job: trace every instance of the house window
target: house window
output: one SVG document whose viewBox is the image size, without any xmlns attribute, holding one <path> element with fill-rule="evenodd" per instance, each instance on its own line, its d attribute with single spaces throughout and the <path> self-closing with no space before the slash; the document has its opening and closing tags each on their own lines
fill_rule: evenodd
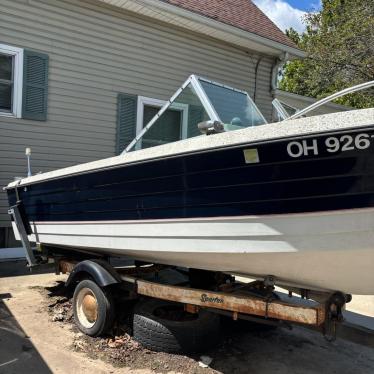
<svg viewBox="0 0 374 374">
<path fill-rule="evenodd" d="M 180 103 L 174 103 L 154 124 L 137 144 L 136 149 L 153 147 L 154 146 L 168 143 L 187 138 L 188 114 L 188 105 Z M 137 112 L 137 116 L 136 133 L 139 134 L 142 130 L 166 103 L 167 102 L 161 100 L 140 96 L 138 97 Z"/>
<path fill-rule="evenodd" d="M 139 135 L 149 123 L 151 126 L 141 139 L 138 139 L 134 148 L 131 146 L 130 150 L 145 148 L 151 147 L 201 135 L 197 124 L 210 118 L 190 84 L 160 115 L 160 109 L 164 107 L 167 102 L 165 101 L 131 94 L 123 93 L 118 94 L 117 101 L 117 121 L 116 153 L 120 154 L 131 144 L 135 137 Z"/>
<path fill-rule="evenodd" d="M 22 107 L 22 91 L 23 69 L 23 49 L 0 44 L 0 116 L 13 116 L 19 118 L 21 117 Z"/>
</svg>

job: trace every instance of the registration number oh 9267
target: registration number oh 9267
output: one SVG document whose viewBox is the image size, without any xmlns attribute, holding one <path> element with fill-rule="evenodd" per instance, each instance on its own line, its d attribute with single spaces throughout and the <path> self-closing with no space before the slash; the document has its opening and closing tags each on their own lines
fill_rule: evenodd
<svg viewBox="0 0 374 374">
<path fill-rule="evenodd" d="M 320 155 L 319 154 L 325 151 L 329 153 L 343 152 L 355 150 L 363 150 L 369 148 L 371 145 L 371 141 L 374 136 L 366 133 L 361 133 L 353 136 L 351 135 L 331 136 L 324 139 L 315 139 L 311 138 L 298 141 L 292 141 L 287 144 L 287 152 L 290 157 L 295 158 L 306 156 Z"/>
</svg>

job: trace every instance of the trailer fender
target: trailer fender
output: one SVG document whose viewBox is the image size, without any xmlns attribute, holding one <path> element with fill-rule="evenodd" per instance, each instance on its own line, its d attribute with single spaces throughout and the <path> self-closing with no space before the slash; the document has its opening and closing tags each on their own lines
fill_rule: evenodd
<svg viewBox="0 0 374 374">
<path fill-rule="evenodd" d="M 102 260 L 84 260 L 76 265 L 70 274 L 65 284 L 66 287 L 69 288 L 74 285 L 78 282 L 83 279 L 92 278 L 95 283 L 101 287 L 105 287 L 111 285 L 123 282 L 118 274 L 110 264 Z"/>
</svg>

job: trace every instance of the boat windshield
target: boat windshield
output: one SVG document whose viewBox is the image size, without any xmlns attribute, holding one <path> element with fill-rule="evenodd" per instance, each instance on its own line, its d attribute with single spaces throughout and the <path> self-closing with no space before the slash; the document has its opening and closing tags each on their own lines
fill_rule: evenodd
<svg viewBox="0 0 374 374">
<path fill-rule="evenodd" d="M 224 123 L 226 131 L 234 130 L 240 128 L 261 125 L 266 123 L 265 119 L 254 103 L 246 92 L 242 91 L 213 82 L 210 82 L 200 78 L 199 81 L 207 96 L 211 104 L 215 110 L 221 122 Z"/>
<path fill-rule="evenodd" d="M 264 117 L 246 92 L 225 85 L 192 75 L 161 108 L 154 105 L 144 106 L 142 122 L 135 139 L 129 144 L 124 152 L 128 152 L 134 147 L 138 149 L 151 147 L 201 135 L 197 124 L 208 120 L 222 122 L 225 131 L 231 131 L 248 127 L 262 125 L 267 123 Z"/>
</svg>

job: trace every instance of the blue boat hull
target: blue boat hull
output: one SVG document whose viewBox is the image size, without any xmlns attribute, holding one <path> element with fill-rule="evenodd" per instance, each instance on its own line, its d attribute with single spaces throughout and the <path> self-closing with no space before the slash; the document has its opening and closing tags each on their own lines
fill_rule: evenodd
<svg viewBox="0 0 374 374">
<path fill-rule="evenodd" d="M 41 222 L 170 219 L 282 214 L 374 207 L 374 154 L 372 145 L 363 150 L 353 146 L 353 150 L 330 152 L 325 142 L 332 137 L 339 139 L 346 134 L 354 140 L 358 134 L 365 134 L 370 140 L 374 135 L 374 128 L 360 128 L 356 130 L 308 137 L 277 140 L 255 144 L 244 144 L 239 146 L 208 150 L 204 152 L 178 155 L 162 159 L 152 159 L 130 164 L 125 164 L 109 169 L 95 170 L 84 173 L 36 183 L 18 189 L 19 198 L 23 201 L 28 219 Z M 245 151 L 249 149 L 254 149 L 258 157 L 258 162 L 246 163 Z M 15 189 L 8 189 L 9 205 L 16 203 Z M 303 141 L 308 155 L 300 154 Z"/>
</svg>

